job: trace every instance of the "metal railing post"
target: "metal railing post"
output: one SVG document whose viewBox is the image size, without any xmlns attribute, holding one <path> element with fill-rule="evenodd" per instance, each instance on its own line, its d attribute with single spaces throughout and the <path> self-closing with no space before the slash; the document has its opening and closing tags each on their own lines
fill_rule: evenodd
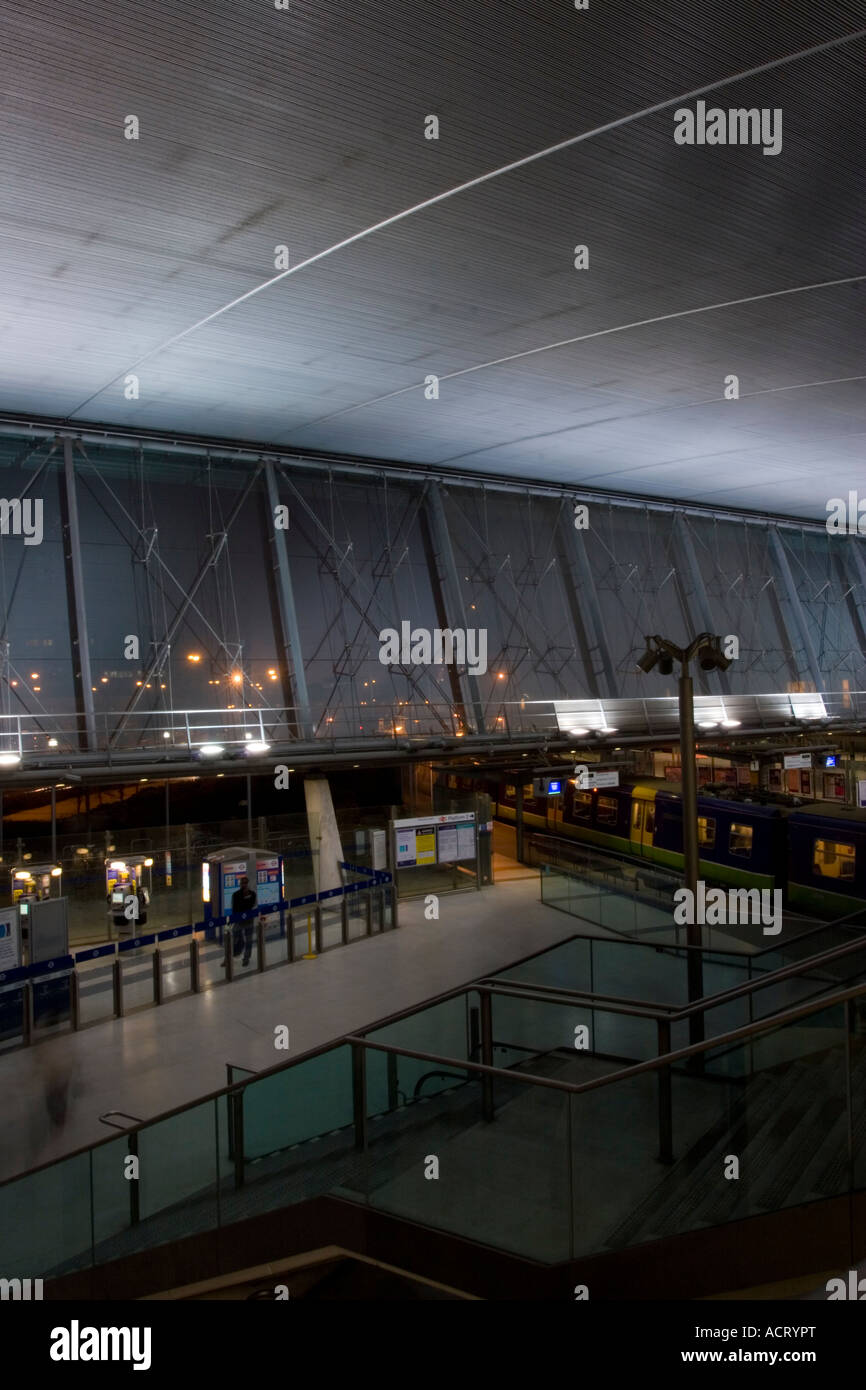
<svg viewBox="0 0 866 1390">
<path fill-rule="evenodd" d="M 264 916 L 260 915 L 257 921 L 256 928 L 257 962 L 257 972 L 262 973 L 265 969 L 265 923 Z"/>
<path fill-rule="evenodd" d="M 392 1111 L 398 1108 L 399 1102 L 398 1071 L 398 1065 L 397 1056 L 389 1053 L 386 1057 L 388 1100 L 388 1110 Z"/>
<path fill-rule="evenodd" d="M 70 1023 L 72 1031 L 78 1031 L 81 1026 L 81 1014 L 80 983 L 77 968 L 70 975 Z"/>
<path fill-rule="evenodd" d="M 367 1103 L 366 1080 L 365 1049 L 360 1043 L 352 1043 L 352 1077 L 353 1115 L 355 1135 L 355 1148 L 360 1151 L 367 1148 Z"/>
<path fill-rule="evenodd" d="M 22 987 L 22 1042 L 24 1046 L 32 1045 L 35 1021 L 34 1016 L 34 997 L 32 981 L 26 981 Z"/>
<path fill-rule="evenodd" d="M 341 940 L 343 945 L 348 944 L 349 935 L 348 902 L 345 892 L 341 898 Z"/>
<path fill-rule="evenodd" d="M 230 1093 L 230 1123 L 232 1127 L 234 1156 L 234 1184 L 236 1189 L 240 1189 L 244 1183 L 244 1127 L 243 1102 L 245 1087 L 236 1092 Z"/>
<path fill-rule="evenodd" d="M 155 947 L 152 959 L 153 981 L 153 992 L 154 1004 L 159 1005 L 163 1003 L 163 984 L 161 954 L 159 947 Z"/>
<path fill-rule="evenodd" d="M 119 1019 L 124 1016 L 123 981 L 122 966 L 122 959 L 119 955 L 114 958 L 112 966 L 112 981 L 114 1016 Z"/>
<path fill-rule="evenodd" d="M 295 919 L 293 910 L 289 909 L 286 913 L 286 931 L 287 953 L 287 961 L 291 963 L 295 961 L 295 942 L 294 938 L 295 928 Z"/>
<path fill-rule="evenodd" d="M 321 954 L 323 950 L 323 938 L 322 915 L 321 904 L 317 902 L 314 911 L 314 919 L 316 950 L 317 954 Z"/>
<path fill-rule="evenodd" d="M 481 1063 L 486 1066 L 493 1066 L 492 998 L 489 991 L 483 989 L 479 991 L 480 1005 L 481 1045 Z M 484 1121 L 491 1122 L 494 1118 L 493 1078 L 485 1073 L 482 1077 L 482 1113 Z"/>
<path fill-rule="evenodd" d="M 234 924 L 227 924 L 224 935 L 225 953 L 226 978 L 227 982 L 232 982 L 234 978 L 234 933 L 235 929 Z"/>
<path fill-rule="evenodd" d="M 137 1225 L 140 1220 L 140 1182 L 139 1178 L 129 1179 L 130 1197 L 130 1225 Z M 129 1145 L 128 1150 L 129 1154 L 138 1158 L 138 1132 L 129 1133 Z"/>
<path fill-rule="evenodd" d="M 672 1125 L 672 1078 L 670 1065 L 659 1069 L 658 1078 L 659 1161 L 669 1164 L 674 1163 Z M 671 1025 L 668 1019 L 658 1018 L 657 1025 L 658 1056 L 666 1056 L 671 1050 Z"/>
<path fill-rule="evenodd" d="M 190 975 L 190 986 L 191 992 L 196 993 L 201 992 L 200 963 L 200 944 L 197 938 L 193 935 L 190 944 L 189 953 Z"/>
<path fill-rule="evenodd" d="M 373 891 L 370 887 L 364 890 L 365 900 L 365 929 L 367 937 L 373 934 L 373 902 L 372 895 Z"/>
</svg>

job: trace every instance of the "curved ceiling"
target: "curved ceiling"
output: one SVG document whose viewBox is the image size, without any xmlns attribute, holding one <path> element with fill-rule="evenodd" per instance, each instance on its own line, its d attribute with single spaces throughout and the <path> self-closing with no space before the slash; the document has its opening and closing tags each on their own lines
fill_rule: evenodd
<svg viewBox="0 0 866 1390">
<path fill-rule="evenodd" d="M 0 410 L 349 453 L 822 519 L 828 498 L 862 485 L 866 268 L 862 75 L 866 44 L 862 4 L 743 0 L 707 7 L 690 0 L 593 0 L 581 11 L 569 0 L 328 1 L 181 0 L 70 0 L 59 8 L 23 0 L 5 14 L 0 147 L 5 193 L 0 216 Z M 781 150 L 766 155 L 760 145 L 679 145 L 674 138 L 679 97 L 707 88 L 707 107 L 781 110 Z M 474 180 L 580 135 L 586 137 L 479 183 Z M 292 273 L 275 280 L 275 248 L 286 245 Z M 356 234 L 431 199 L 437 201 L 358 239 Z M 575 269 L 575 246 L 588 247 L 588 268 Z M 438 140 L 424 138 L 429 115 L 439 117 Z M 139 139 L 124 138 L 127 117 L 138 117 Z M 739 399 L 724 398 L 729 377 L 738 377 Z M 139 378 L 138 399 L 127 399 L 131 371 Z M 438 400 L 423 384 L 439 377 Z"/>
</svg>

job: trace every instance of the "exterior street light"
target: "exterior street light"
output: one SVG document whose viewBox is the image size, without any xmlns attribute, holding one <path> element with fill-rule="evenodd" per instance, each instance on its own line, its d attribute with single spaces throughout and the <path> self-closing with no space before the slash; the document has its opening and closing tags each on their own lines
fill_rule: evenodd
<svg viewBox="0 0 866 1390">
<path fill-rule="evenodd" d="M 693 909 L 696 904 L 699 861 L 697 815 L 697 778 L 692 677 L 689 672 L 689 664 L 696 656 L 703 671 L 726 670 L 732 662 L 723 654 L 721 637 L 703 631 L 684 649 L 658 635 L 646 636 L 646 650 L 636 664 L 647 675 L 657 666 L 660 674 L 671 675 L 676 661 L 680 666 L 678 689 L 682 791 L 684 886 L 690 890 Z M 702 959 L 698 949 L 687 952 L 688 990 L 689 1003 L 703 997 Z M 702 1014 L 695 1013 L 690 1016 L 690 1043 L 701 1042 L 704 1037 L 704 1020 Z M 692 948 L 703 945 L 700 923 L 693 922 L 687 925 L 687 942 Z"/>
</svg>

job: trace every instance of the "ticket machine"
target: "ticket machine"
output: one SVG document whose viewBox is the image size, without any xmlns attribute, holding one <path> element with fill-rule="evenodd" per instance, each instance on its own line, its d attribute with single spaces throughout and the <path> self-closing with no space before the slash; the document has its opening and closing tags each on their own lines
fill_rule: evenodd
<svg viewBox="0 0 866 1390">
<path fill-rule="evenodd" d="M 283 898 L 284 880 L 283 856 L 272 851 L 240 846 L 232 846 L 209 856 L 202 864 L 202 891 L 203 913 L 205 918 L 224 916 L 230 914 L 233 893 L 239 888 L 241 878 L 246 876 L 252 889 L 256 892 L 258 906 L 276 905 Z"/>
<path fill-rule="evenodd" d="M 109 913 L 114 925 L 134 932 L 147 921 L 147 910 L 150 900 L 152 857 L 132 856 L 125 860 L 115 859 L 105 860 L 106 892 Z"/>
</svg>

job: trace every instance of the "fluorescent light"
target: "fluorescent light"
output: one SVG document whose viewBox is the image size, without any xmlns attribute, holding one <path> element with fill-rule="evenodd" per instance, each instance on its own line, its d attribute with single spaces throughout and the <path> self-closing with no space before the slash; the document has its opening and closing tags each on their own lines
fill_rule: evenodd
<svg viewBox="0 0 866 1390">
<path fill-rule="evenodd" d="M 246 751 L 251 754 L 265 754 L 269 749 L 270 745 L 266 742 L 260 741 L 251 741 L 246 744 Z"/>
<path fill-rule="evenodd" d="M 20 754 L 10 752 L 0 753 L 0 766 L 7 767 L 17 766 L 21 761 Z"/>
<path fill-rule="evenodd" d="M 741 725 L 741 721 L 734 719 L 725 719 L 721 721 L 723 727 L 727 728 L 738 727 Z"/>
<path fill-rule="evenodd" d="M 60 877 L 63 871 L 61 867 L 53 867 L 50 871 L 50 875 L 54 877 Z"/>
<path fill-rule="evenodd" d="M 206 757 L 213 757 L 221 755 L 224 751 L 224 747 L 216 743 L 207 743 L 200 746 L 200 754 Z"/>
<path fill-rule="evenodd" d="M 705 729 L 711 729 L 716 727 L 716 721 L 699 721 L 699 727 Z"/>
<path fill-rule="evenodd" d="M 588 729 L 580 727 L 574 727 L 569 730 L 570 734 L 579 737 L 588 734 Z"/>
</svg>

